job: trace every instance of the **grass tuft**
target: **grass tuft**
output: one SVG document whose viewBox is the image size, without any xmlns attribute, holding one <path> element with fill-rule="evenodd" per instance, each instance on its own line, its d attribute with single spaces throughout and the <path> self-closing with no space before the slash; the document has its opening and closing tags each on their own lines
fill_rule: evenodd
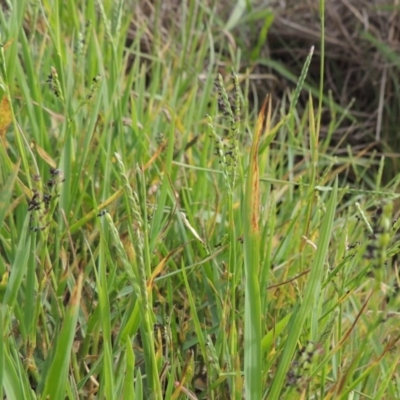
<svg viewBox="0 0 400 400">
<path fill-rule="evenodd" d="M 260 14 L 239 2 L 225 20 L 208 2 L 187 2 L 175 19 L 164 15 L 164 2 L 156 1 L 153 8 L 137 8 L 133 22 L 129 2 L 57 2 L 13 2 L 1 12 L 0 85 L 4 116 L 0 116 L 0 397 L 14 399 L 57 399 L 116 398 L 159 399 L 400 398 L 397 376 L 399 330 L 397 320 L 399 305 L 398 246 L 398 196 L 399 176 L 385 183 L 384 172 L 388 158 L 352 147 L 332 148 L 331 140 L 344 118 L 353 119 L 351 107 L 339 109 L 324 87 L 322 77 L 318 90 L 308 78 L 314 50 L 304 57 L 302 73 L 290 76 L 295 86 L 280 98 L 265 97 L 259 110 L 251 107 L 248 93 L 256 93 L 254 69 L 245 70 L 235 38 L 250 21 L 265 21 L 253 58 L 261 54 L 261 39 L 269 34 L 273 11 Z M 264 63 L 285 73 L 271 58 Z M 323 18 L 324 1 L 319 4 Z"/>
</svg>

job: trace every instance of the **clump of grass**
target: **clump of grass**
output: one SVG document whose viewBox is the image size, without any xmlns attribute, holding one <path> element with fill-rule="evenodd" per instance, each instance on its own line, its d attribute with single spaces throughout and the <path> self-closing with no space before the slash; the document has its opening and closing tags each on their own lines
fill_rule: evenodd
<svg viewBox="0 0 400 400">
<path fill-rule="evenodd" d="M 129 49 L 124 42 L 130 24 L 127 4 L 103 1 L 98 8 L 69 1 L 66 11 L 55 2 L 52 11 L 32 7 L 26 2 L 12 4 L 13 19 L 0 14 L 5 45 L 0 52 L 1 82 L 12 105 L 13 125 L 3 134 L 0 152 L 0 367 L 0 397 L 28 399 L 45 398 L 211 398 L 215 399 L 268 398 L 399 398 L 396 382 L 398 327 L 394 318 L 398 306 L 397 241 L 399 222 L 395 222 L 398 178 L 384 186 L 381 172 L 372 181 L 367 171 L 374 165 L 382 172 L 385 160 L 366 157 L 349 149 L 347 154 L 332 159 L 327 143 L 319 140 L 321 107 L 313 108 L 324 93 L 323 86 L 309 97 L 305 113 L 298 113 L 297 99 L 306 86 L 312 51 L 306 59 L 296 88 L 289 96 L 289 106 L 276 111 L 272 97 L 267 97 L 259 113 L 248 109 L 244 88 L 252 84 L 249 72 L 233 73 L 229 79 L 215 72 L 241 63 L 225 39 L 217 34 L 223 23 L 207 4 L 182 8 L 182 29 L 174 31 L 174 42 L 186 44 L 184 55 L 174 45 L 157 47 L 163 55 L 141 53 L 141 40 L 147 27 L 138 28 Z M 37 29 L 23 30 L 25 12 L 37 21 Z M 352 169 L 352 181 L 341 173 Z M 332 113 L 333 127 L 341 116 Z"/>
</svg>

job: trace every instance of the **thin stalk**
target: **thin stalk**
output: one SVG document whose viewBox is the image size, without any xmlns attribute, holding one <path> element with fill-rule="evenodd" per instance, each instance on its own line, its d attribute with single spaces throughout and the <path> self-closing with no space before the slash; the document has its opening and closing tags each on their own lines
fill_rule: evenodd
<svg viewBox="0 0 400 400">
<path fill-rule="evenodd" d="M 320 65 L 320 73 L 319 71 L 320 79 L 319 89 L 318 104 L 317 120 L 316 129 L 316 136 L 319 137 L 321 121 L 322 109 L 323 98 L 324 82 L 324 74 L 325 52 L 325 0 L 319 0 L 319 7 L 321 26 L 321 39 L 320 44 L 321 48 Z"/>
</svg>

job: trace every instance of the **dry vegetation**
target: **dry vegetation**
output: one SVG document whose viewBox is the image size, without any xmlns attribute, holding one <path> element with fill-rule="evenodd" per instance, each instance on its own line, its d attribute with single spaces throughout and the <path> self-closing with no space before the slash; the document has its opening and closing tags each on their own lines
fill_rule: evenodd
<svg viewBox="0 0 400 400">
<path fill-rule="evenodd" d="M 359 122 L 353 126 L 350 137 L 355 142 L 377 139 L 390 139 L 400 121 L 398 89 L 398 82 L 400 39 L 399 1 L 377 0 L 327 0 L 326 5 L 325 68 L 326 66 L 325 89 L 332 91 L 334 100 L 344 108 L 354 99 L 352 113 Z M 284 7 L 276 7 L 276 18 L 269 35 L 269 48 L 271 57 L 281 60 L 284 66 L 297 73 L 311 45 L 319 46 L 321 28 L 317 1 L 307 0 L 301 1 L 287 0 Z M 315 58 L 310 69 L 310 79 L 318 82 L 320 70 L 319 57 L 320 53 L 316 49 Z"/>
<path fill-rule="evenodd" d="M 399 67 L 400 33 L 399 5 L 397 0 L 327 0 L 325 6 L 325 93 L 337 105 L 344 109 L 350 108 L 350 113 L 336 129 L 333 139 L 342 149 L 351 143 L 355 152 L 362 151 L 367 145 L 386 152 L 389 156 L 399 151 L 396 138 L 400 117 Z M 274 20 L 268 32 L 266 40 L 260 51 L 258 60 L 250 60 L 251 49 L 256 45 L 263 22 L 259 20 L 254 23 L 240 22 L 232 34 L 219 28 L 213 27 L 215 35 L 225 37 L 226 42 L 243 53 L 241 63 L 242 72 L 249 67 L 254 77 L 254 89 L 252 95 L 262 99 L 267 92 L 272 92 L 278 109 L 280 100 L 289 88 L 293 89 L 295 82 L 287 76 L 287 72 L 297 80 L 311 46 L 316 46 L 306 82 L 316 89 L 320 78 L 320 43 L 321 23 L 318 0 L 276 0 L 267 3 L 274 16 Z M 173 0 L 162 2 L 162 11 L 157 15 L 153 0 L 139 1 L 128 37 L 128 45 L 132 41 L 137 31 L 145 30 L 146 34 L 142 36 L 142 50 L 149 53 L 153 52 L 154 36 L 154 26 L 161 20 L 160 45 L 162 51 L 180 52 L 179 43 L 174 43 L 171 39 L 179 28 L 182 2 Z M 226 22 L 234 9 L 234 2 L 222 1 L 215 6 L 217 17 Z M 253 1 L 251 13 L 257 20 L 257 12 L 262 13 L 267 7 L 262 0 Z M 327 132 L 330 119 L 330 105 L 326 104 L 321 132 Z M 266 59 L 274 60 L 274 66 L 259 61 Z M 211 7 L 214 1 L 200 2 Z M 186 1 L 184 6 L 189 7 L 194 2 Z M 247 18 L 245 10 L 243 19 Z"/>
</svg>

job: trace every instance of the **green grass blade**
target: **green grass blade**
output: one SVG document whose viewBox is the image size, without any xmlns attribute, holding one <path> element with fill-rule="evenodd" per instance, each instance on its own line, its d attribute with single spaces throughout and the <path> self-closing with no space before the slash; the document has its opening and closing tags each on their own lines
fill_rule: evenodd
<svg viewBox="0 0 400 400">
<path fill-rule="evenodd" d="M 13 192 L 14 185 L 19 171 L 19 167 L 20 163 L 19 161 L 14 167 L 13 171 L 7 180 L 0 193 L 0 226 L 4 225 L 3 224 L 4 219 L 9 206 L 11 197 Z"/>
<path fill-rule="evenodd" d="M 123 399 L 135 399 L 135 387 L 133 379 L 134 375 L 135 358 L 132 346 L 131 340 L 126 340 L 126 352 L 125 356 L 126 368 L 126 373 L 124 382 L 123 395 Z"/>
<path fill-rule="evenodd" d="M 13 266 L 7 287 L 3 302 L 3 304 L 7 304 L 9 307 L 13 307 L 15 303 L 18 293 L 21 287 L 21 283 L 25 274 L 29 257 L 31 241 L 31 236 L 27 235 L 29 227 L 29 215 L 27 215 L 25 220 L 19 240 L 16 256 L 14 261 Z"/>
<path fill-rule="evenodd" d="M 2 348 L 2 354 L 4 362 L 2 366 L 4 368 L 2 371 L 2 385 L 4 389 L 5 395 L 10 399 L 23 399 L 32 398 L 27 396 L 27 394 L 24 389 L 24 385 L 21 381 L 21 377 L 18 372 L 20 372 L 16 367 L 16 363 L 12 358 L 5 343 L 3 342 L 4 338 L 2 337 L 0 340 L 0 344 Z"/>
<path fill-rule="evenodd" d="M 72 292 L 61 331 L 58 337 L 54 355 L 46 380 L 42 399 L 60 399 L 65 397 L 65 390 L 67 382 L 70 363 L 70 359 L 77 321 L 80 306 L 83 278 L 83 273 L 81 273 L 78 278 L 74 288 Z"/>
<path fill-rule="evenodd" d="M 111 316 L 109 298 L 110 289 L 108 283 L 109 276 L 107 276 L 107 268 L 108 264 L 106 260 L 106 245 L 105 241 L 102 241 L 100 255 L 98 265 L 99 271 L 96 275 L 97 279 L 97 287 L 98 291 L 101 321 L 102 330 L 103 334 L 104 348 L 103 371 L 102 376 L 104 380 L 103 388 L 106 398 L 112 398 L 115 389 L 114 386 L 114 382 L 112 362 L 111 325 Z M 111 266 L 111 268 L 115 268 L 115 266 Z"/>
</svg>

